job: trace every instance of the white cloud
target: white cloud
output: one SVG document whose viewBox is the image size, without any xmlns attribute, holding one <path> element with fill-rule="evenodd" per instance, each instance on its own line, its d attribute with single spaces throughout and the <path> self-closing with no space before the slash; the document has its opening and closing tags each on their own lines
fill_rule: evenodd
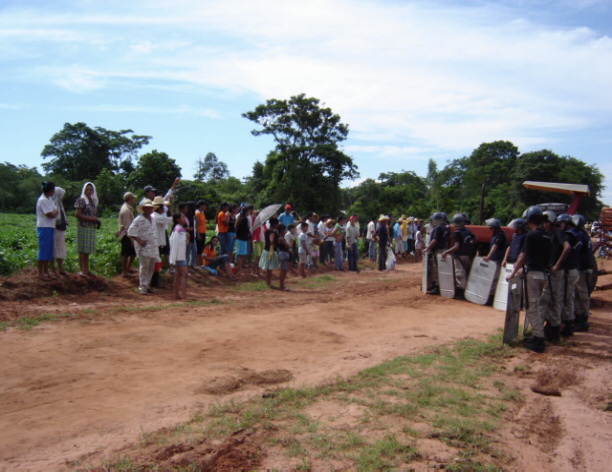
<svg viewBox="0 0 612 472">
<path fill-rule="evenodd" d="M 219 119 L 220 115 L 217 111 L 212 109 L 197 108 L 187 105 L 177 107 L 136 106 L 116 105 L 98 105 L 88 107 L 72 108 L 70 109 L 76 110 L 102 112 L 109 113 L 140 113 L 163 114 L 187 115 L 204 117 L 212 119 Z"/>
<path fill-rule="evenodd" d="M 81 94 L 115 86 L 146 88 L 189 89 L 192 93 L 283 98 L 303 92 L 320 98 L 350 124 L 351 140 L 346 150 L 387 159 L 417 159 L 419 155 L 435 156 L 450 150 L 462 152 L 489 140 L 510 139 L 521 148 L 534 146 L 551 147 L 563 131 L 611 126 L 612 39 L 588 27 L 556 27 L 539 23 L 527 14 L 532 2 L 474 2 L 474 8 L 452 2 L 409 2 L 361 0 L 260 0 L 204 1 L 200 0 L 146 1 L 69 2 L 66 11 L 53 10 L 52 3 L 40 10 L 20 10 L 18 6 L 0 12 L 0 57 L 9 51 L 12 57 L 38 57 L 37 61 L 7 70 L 11 75 L 53 84 Z M 152 109 L 148 104 L 126 104 L 123 111 Z M 572 8 L 590 8 L 596 0 L 582 0 L 579 4 L 570 2 Z M 217 112 L 204 108 L 202 116 L 217 118 Z M 539 2 L 539 7 L 561 8 L 553 2 Z M 172 113 L 175 108 L 151 107 L 161 113 Z"/>
</svg>

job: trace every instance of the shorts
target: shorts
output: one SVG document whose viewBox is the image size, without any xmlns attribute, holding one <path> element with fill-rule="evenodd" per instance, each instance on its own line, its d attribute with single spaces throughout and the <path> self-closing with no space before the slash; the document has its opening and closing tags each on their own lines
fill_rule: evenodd
<svg viewBox="0 0 612 472">
<path fill-rule="evenodd" d="M 124 235 L 121 240 L 121 256 L 128 257 L 134 257 L 137 255 L 136 254 L 133 242 L 127 235 Z"/>
<path fill-rule="evenodd" d="M 238 239 L 237 242 L 237 256 L 247 256 L 249 252 L 248 251 L 248 241 L 246 240 L 242 240 Z"/>
<path fill-rule="evenodd" d="M 180 261 L 175 261 L 175 267 L 185 267 L 187 266 L 187 262 L 186 260 L 182 260 Z"/>
<path fill-rule="evenodd" d="M 38 255 L 37 260 L 42 261 L 52 261 L 54 257 L 55 228 L 51 227 L 37 227 L 37 234 L 39 246 Z"/>
<path fill-rule="evenodd" d="M 305 253 L 299 253 L 299 263 L 304 264 L 308 263 L 307 262 L 307 258 L 309 256 Z"/>
</svg>

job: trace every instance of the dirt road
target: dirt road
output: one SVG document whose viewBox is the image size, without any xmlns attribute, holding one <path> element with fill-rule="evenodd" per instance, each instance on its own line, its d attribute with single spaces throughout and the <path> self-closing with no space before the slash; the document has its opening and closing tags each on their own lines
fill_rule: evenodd
<svg viewBox="0 0 612 472">
<path fill-rule="evenodd" d="M 33 313 L 75 313 L 75 320 L 43 324 L 30 331 L 12 329 L 0 334 L 0 470 L 63 470 L 68 462 L 95 451 L 101 456 L 138 439 L 145 433 L 186 420 L 196 408 L 231 398 L 246 398 L 279 384 L 301 386 L 349 375 L 388 359 L 407 354 L 428 345 L 491 334 L 503 325 L 504 314 L 494 309 L 439 297 L 424 296 L 420 290 L 420 265 L 401 264 L 395 272 L 382 273 L 367 269 L 358 274 L 330 272 L 322 281 L 302 284 L 290 279 L 291 292 L 245 290 L 246 285 L 224 289 L 220 286 L 192 290 L 192 298 L 202 302 L 214 299 L 221 303 L 193 305 L 174 303 L 166 290 L 153 297 L 139 297 L 127 291 L 119 297 L 92 295 L 87 297 L 4 303 L 0 309 Z"/>
</svg>

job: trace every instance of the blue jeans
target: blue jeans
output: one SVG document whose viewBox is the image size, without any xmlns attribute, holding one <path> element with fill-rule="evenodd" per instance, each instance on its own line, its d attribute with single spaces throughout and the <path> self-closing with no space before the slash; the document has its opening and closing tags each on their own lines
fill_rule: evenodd
<svg viewBox="0 0 612 472">
<path fill-rule="evenodd" d="M 222 255 L 227 253 L 228 251 L 228 237 L 229 233 L 225 232 L 221 232 L 217 234 L 217 235 L 219 239 L 220 248 L 220 252 L 218 252 Z"/>
<path fill-rule="evenodd" d="M 229 232 L 228 234 L 227 249 L 227 253 L 229 254 L 233 254 L 234 252 L 236 237 L 236 233 Z"/>
<path fill-rule="evenodd" d="M 344 260 L 343 254 L 342 241 L 336 241 L 334 242 L 335 252 L 335 269 L 339 270 L 343 268 L 343 264 Z"/>
<path fill-rule="evenodd" d="M 368 240 L 369 242 L 368 252 L 369 258 L 370 260 L 375 261 L 376 259 L 376 242 L 375 242 L 372 240 Z"/>
<path fill-rule="evenodd" d="M 358 260 L 359 256 L 358 251 L 358 244 L 356 243 L 352 243 L 348 248 L 348 260 L 349 270 L 352 271 L 357 271 L 358 269 Z"/>
<path fill-rule="evenodd" d="M 197 253 L 197 245 L 195 241 L 191 241 L 188 245 L 187 247 L 186 256 L 187 264 L 192 267 L 195 267 L 196 263 Z"/>
</svg>

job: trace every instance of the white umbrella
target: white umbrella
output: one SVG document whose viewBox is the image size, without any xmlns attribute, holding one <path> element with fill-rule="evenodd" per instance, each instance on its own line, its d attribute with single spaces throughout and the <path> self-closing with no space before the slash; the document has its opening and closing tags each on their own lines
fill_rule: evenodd
<svg viewBox="0 0 612 472">
<path fill-rule="evenodd" d="M 254 230 L 261 226 L 278 211 L 282 204 L 272 204 L 261 210 L 257 216 L 253 225 L 252 229 Z"/>
</svg>

